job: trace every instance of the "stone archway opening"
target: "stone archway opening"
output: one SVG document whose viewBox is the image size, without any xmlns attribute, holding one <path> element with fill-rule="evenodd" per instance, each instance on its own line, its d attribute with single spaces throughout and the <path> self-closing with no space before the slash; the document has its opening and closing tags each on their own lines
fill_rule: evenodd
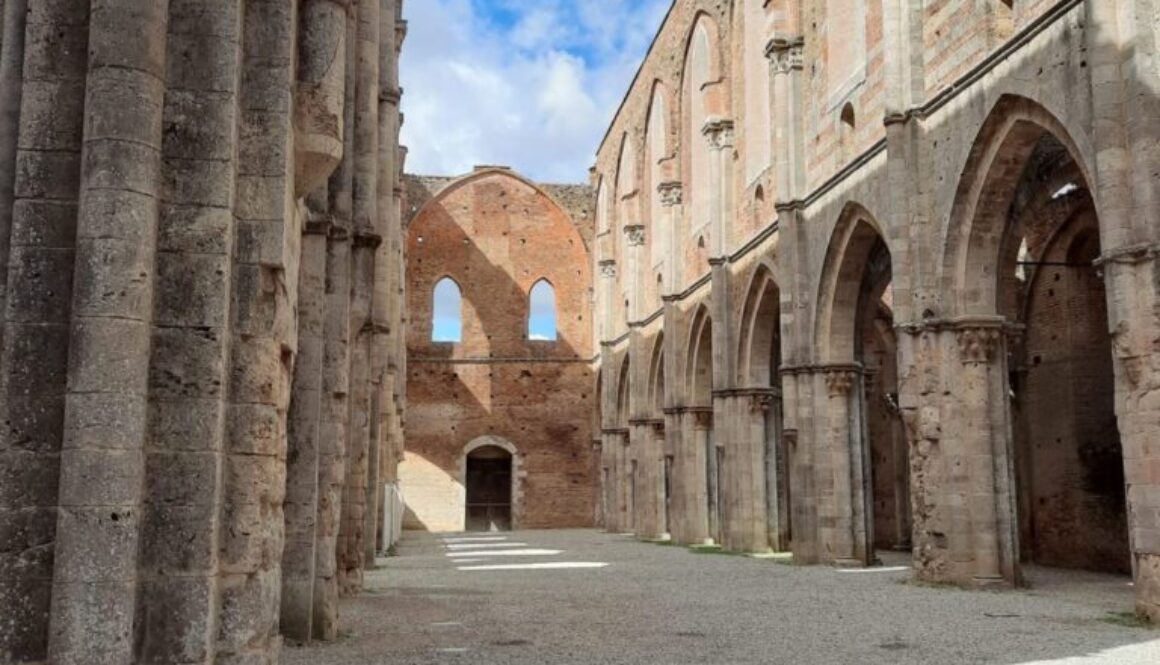
<svg viewBox="0 0 1160 665">
<path fill-rule="evenodd" d="M 830 462 L 834 478 L 850 479 L 820 492 L 820 517 L 837 525 L 821 535 L 831 549 L 830 556 L 839 562 L 864 565 L 875 562 L 877 550 L 910 548 L 909 454 L 898 401 L 897 343 L 894 330 L 893 265 L 888 245 L 867 211 L 850 205 L 836 228 L 827 264 L 833 267 L 823 282 L 818 342 L 823 363 L 829 425 L 825 456 Z"/>
<path fill-rule="evenodd" d="M 885 243 L 880 237 L 875 239 L 867 256 L 861 283 L 856 318 L 855 358 L 863 370 L 863 420 L 868 442 L 870 466 L 870 498 L 872 502 L 872 542 L 875 550 L 907 551 L 910 547 L 911 535 L 908 450 L 899 411 L 898 393 L 897 342 L 894 327 L 891 256 Z"/>
<path fill-rule="evenodd" d="M 740 366 L 744 375 L 744 385 L 751 401 L 748 409 L 742 408 L 741 413 L 749 412 L 754 439 L 748 442 L 753 449 L 745 461 L 761 466 L 761 487 L 753 488 L 763 495 L 765 523 L 763 536 L 753 543 L 758 546 L 767 545 L 776 551 L 790 551 L 792 537 L 789 450 L 783 435 L 784 412 L 780 373 L 782 361 L 781 336 L 781 293 L 770 269 L 763 266 L 756 271 L 749 290 L 742 321 Z"/>
<path fill-rule="evenodd" d="M 998 300 L 999 314 L 1017 324 L 1008 348 L 1010 396 L 1013 430 L 1020 561 L 1046 566 L 1125 574 L 1132 572 L 1123 455 L 1115 411 L 1115 385 L 1105 286 L 1098 262 L 1101 252 L 1098 220 L 1092 198 L 1067 149 L 1048 131 L 1041 132 L 1015 188 L 1012 211 L 1000 251 Z"/>
<path fill-rule="evenodd" d="M 499 446 L 485 445 L 468 452 L 466 459 L 465 484 L 466 495 L 465 508 L 465 529 L 472 532 L 491 531 L 510 531 L 513 526 L 513 484 L 514 474 L 513 455 Z"/>
<path fill-rule="evenodd" d="M 703 528 L 698 530 L 705 534 L 705 540 L 719 543 L 722 539 L 723 508 L 724 502 L 722 495 L 723 485 L 722 473 L 724 450 L 718 446 L 714 432 L 713 409 L 713 392 L 714 388 L 713 363 L 712 322 L 706 310 L 702 309 L 695 316 L 690 341 L 688 363 L 688 392 L 691 420 L 691 436 L 694 458 L 704 461 L 697 464 L 691 480 L 694 486 L 692 495 L 703 497 L 702 506 L 695 512 L 706 516 Z"/>
</svg>

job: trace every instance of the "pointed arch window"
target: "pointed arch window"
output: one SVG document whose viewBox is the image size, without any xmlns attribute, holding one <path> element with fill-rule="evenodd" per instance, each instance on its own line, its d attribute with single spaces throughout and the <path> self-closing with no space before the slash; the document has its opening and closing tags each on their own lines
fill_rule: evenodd
<svg viewBox="0 0 1160 665">
<path fill-rule="evenodd" d="M 533 287 L 530 293 L 529 304 L 528 331 L 528 339 L 532 341 L 556 341 L 558 337 L 556 309 L 556 298 L 554 288 L 547 280 L 541 279 Z"/>
<path fill-rule="evenodd" d="M 432 342 L 457 343 L 462 341 L 462 299 L 460 287 L 451 277 L 444 277 L 437 282 L 433 293 Z"/>
</svg>

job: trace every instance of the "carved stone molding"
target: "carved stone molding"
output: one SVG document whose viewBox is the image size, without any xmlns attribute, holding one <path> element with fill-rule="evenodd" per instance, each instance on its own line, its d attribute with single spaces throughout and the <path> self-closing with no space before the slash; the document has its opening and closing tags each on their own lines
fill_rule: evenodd
<svg viewBox="0 0 1160 665">
<path fill-rule="evenodd" d="M 825 371 L 825 379 L 828 392 L 830 397 L 843 397 L 849 395 L 857 375 L 856 371 L 844 369 L 837 369 Z"/>
<path fill-rule="evenodd" d="M 713 413 L 711 409 L 694 410 L 692 412 L 694 416 L 694 429 L 706 430 L 713 428 Z"/>
<path fill-rule="evenodd" d="M 720 118 L 712 118 L 707 120 L 701 131 L 707 139 L 712 149 L 719 149 L 733 145 L 734 141 L 734 121 Z"/>
<path fill-rule="evenodd" d="M 679 181 L 668 181 L 658 184 L 658 190 L 662 206 L 669 207 L 682 204 L 683 196 L 683 184 Z"/>
<path fill-rule="evenodd" d="M 784 74 L 794 70 L 799 71 L 803 68 L 803 62 L 804 40 L 800 37 L 792 39 L 776 38 L 769 41 L 765 49 L 765 54 L 771 63 L 771 67 L 775 73 Z"/>
<path fill-rule="evenodd" d="M 993 327 L 977 327 L 973 328 L 964 328 L 955 332 L 960 354 L 960 361 L 964 364 L 989 363 L 993 358 L 1003 334 L 1001 329 Z"/>
<path fill-rule="evenodd" d="M 774 395 L 770 394 L 754 394 L 750 396 L 750 411 L 754 413 L 765 413 L 769 411 L 773 404 L 774 400 Z"/>
<path fill-rule="evenodd" d="M 617 268 L 615 260 L 609 259 L 604 259 L 599 262 L 600 273 L 602 277 L 612 279 L 616 278 L 617 274 Z"/>
<path fill-rule="evenodd" d="M 636 247 L 644 245 L 645 241 L 645 233 L 644 226 L 638 224 L 625 226 L 623 230 L 626 238 L 626 243 L 631 247 Z"/>
</svg>

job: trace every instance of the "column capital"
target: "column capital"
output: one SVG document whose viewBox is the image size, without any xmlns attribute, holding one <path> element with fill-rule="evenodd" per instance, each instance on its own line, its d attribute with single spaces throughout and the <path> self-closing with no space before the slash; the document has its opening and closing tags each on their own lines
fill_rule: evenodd
<svg viewBox="0 0 1160 665">
<path fill-rule="evenodd" d="M 644 226 L 639 224 L 626 225 L 623 230 L 628 246 L 633 247 L 642 246 L 645 242 L 645 235 Z"/>
<path fill-rule="evenodd" d="M 768 41 L 765 48 L 765 56 L 770 60 L 773 71 L 780 74 L 788 73 L 792 70 L 800 71 L 803 67 L 804 38 L 799 36 L 790 38 L 774 38 Z"/>
<path fill-rule="evenodd" d="M 993 358 L 1003 334 L 1001 328 L 988 326 L 980 326 L 978 327 L 967 327 L 956 330 L 956 339 L 959 347 L 960 361 L 964 364 L 980 364 L 990 362 Z"/>
<path fill-rule="evenodd" d="M 853 387 L 857 374 L 853 369 L 840 368 L 824 369 L 824 375 L 828 392 L 830 397 L 843 397 L 849 395 Z"/>
<path fill-rule="evenodd" d="M 683 192 L 683 184 L 679 181 L 667 181 L 659 184 L 658 189 L 662 206 L 669 207 L 682 204 Z"/>
<path fill-rule="evenodd" d="M 613 279 L 617 277 L 617 267 L 615 259 L 601 259 L 598 264 L 601 276 L 604 278 Z"/>
<path fill-rule="evenodd" d="M 750 396 L 750 411 L 753 413 L 765 413 L 769 411 L 773 404 L 774 400 L 774 395 L 769 393 L 755 394 Z"/>
<path fill-rule="evenodd" d="M 707 139 L 711 148 L 718 149 L 728 147 L 733 145 L 734 137 L 734 122 L 728 119 L 713 117 L 707 120 L 702 128 L 702 133 Z"/>
</svg>

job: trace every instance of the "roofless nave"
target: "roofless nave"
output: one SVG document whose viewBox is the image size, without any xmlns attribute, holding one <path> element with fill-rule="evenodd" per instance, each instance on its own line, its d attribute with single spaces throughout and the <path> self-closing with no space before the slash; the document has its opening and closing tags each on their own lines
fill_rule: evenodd
<svg viewBox="0 0 1160 665">
<path fill-rule="evenodd" d="M 334 640 L 345 621 L 338 596 L 358 594 L 365 570 L 393 543 L 399 522 L 422 528 L 591 526 L 742 551 L 790 550 L 795 564 L 872 565 L 885 549 L 910 552 L 916 579 L 971 587 L 1020 585 L 1026 564 L 1133 575 L 1136 613 L 1160 619 L 1160 383 L 1156 273 L 1160 6 L 1151 0 L 676 0 L 598 151 L 590 188 L 538 185 L 498 167 L 454 179 L 400 178 L 398 54 L 406 29 L 398 0 L 4 0 L 0 61 L 0 275 L 5 276 L 0 361 L 0 657 L 15 663 L 277 663 L 284 640 Z M 448 278 L 459 293 L 459 342 L 436 340 L 434 288 Z M 533 328 L 532 291 L 551 295 L 555 340 Z"/>
</svg>

